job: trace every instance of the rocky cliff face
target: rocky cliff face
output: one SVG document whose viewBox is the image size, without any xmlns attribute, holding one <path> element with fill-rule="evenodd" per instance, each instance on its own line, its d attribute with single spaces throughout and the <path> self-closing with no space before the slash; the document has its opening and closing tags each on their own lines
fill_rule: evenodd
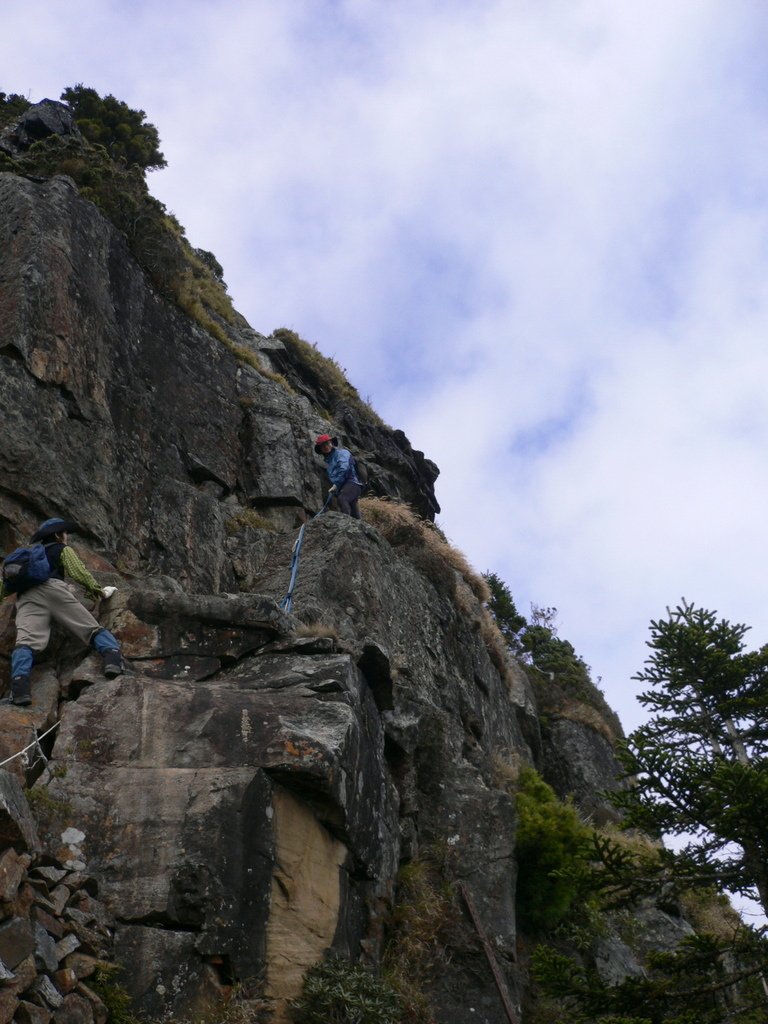
<svg viewBox="0 0 768 1024">
<path fill-rule="evenodd" d="M 0 759 L 9 757 L 56 723 L 35 769 L 14 759 L 5 768 L 46 797 L 38 802 L 42 842 L 58 853 L 67 828 L 83 834 L 77 851 L 112 919 L 113 950 L 138 1009 L 152 1018 L 182 1016 L 232 992 L 264 1020 L 285 1021 L 305 970 L 331 950 L 378 963 L 401 864 L 440 857 L 467 889 L 508 988 L 508 1005 L 517 1006 L 522 988 L 516 960 L 514 802 L 498 781 L 500 766 L 536 762 L 561 793 L 573 792 L 587 814 L 604 807 L 596 792 L 615 783 L 611 745 L 590 725 L 562 717 L 543 740 L 534 697 L 523 669 L 498 657 L 473 580 L 407 534 L 329 512 L 306 525 L 292 615 L 281 610 L 298 526 L 322 505 L 326 484 L 310 438 L 329 429 L 365 455 L 374 472 L 376 494 L 405 500 L 429 520 L 435 513 L 435 467 L 399 433 L 339 402 L 329 423 L 312 368 L 276 337 L 264 337 L 243 324 L 228 327 L 229 347 L 153 290 L 119 234 L 64 176 L 42 181 L 0 173 L 0 393 L 4 414 L 0 466 L 0 542 L 7 551 L 50 515 L 73 516 L 81 526 L 73 545 L 101 581 L 118 585 L 118 595 L 95 611 L 123 640 L 130 670 L 118 680 L 104 680 L 95 656 L 58 634 L 34 674 L 31 709 L 0 708 Z M 501 1024 L 509 1019 L 469 917 L 455 922 L 466 956 L 434 968 L 427 984 L 438 1021 Z M 8 601 L 0 617 L 3 684 L 14 637 Z"/>
</svg>

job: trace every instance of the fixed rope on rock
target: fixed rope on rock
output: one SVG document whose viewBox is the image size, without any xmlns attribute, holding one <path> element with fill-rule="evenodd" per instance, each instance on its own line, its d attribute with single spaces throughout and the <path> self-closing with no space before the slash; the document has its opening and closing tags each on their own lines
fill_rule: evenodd
<svg viewBox="0 0 768 1024">
<path fill-rule="evenodd" d="M 34 766 L 41 760 L 47 765 L 48 759 L 40 746 L 40 741 L 59 726 L 60 722 L 56 721 L 46 732 L 39 736 L 28 745 L 26 747 L 0 762 L 0 768 L 17 758 L 21 757 L 24 768 L 27 769 Z M 31 759 L 28 754 L 29 751 L 34 749 L 37 753 L 37 757 L 34 762 L 30 763 Z"/>
<path fill-rule="evenodd" d="M 298 571 L 300 555 L 307 523 L 304 523 L 301 527 L 299 533 L 292 550 L 291 569 L 291 573 L 288 592 L 280 603 L 280 607 L 286 612 L 290 612 L 292 608 L 292 598 Z M 315 514 L 310 522 L 322 515 L 328 508 L 334 496 L 333 489 L 328 495 L 325 503 L 318 513 Z"/>
</svg>

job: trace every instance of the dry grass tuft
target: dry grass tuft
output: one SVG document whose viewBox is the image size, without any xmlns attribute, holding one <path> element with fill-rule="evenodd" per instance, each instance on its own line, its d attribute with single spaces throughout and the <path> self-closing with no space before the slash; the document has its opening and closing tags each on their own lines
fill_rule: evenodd
<svg viewBox="0 0 768 1024">
<path fill-rule="evenodd" d="M 605 718 L 595 707 L 584 702 L 575 700 L 568 700 L 558 707 L 556 714 L 570 721 L 588 726 L 605 738 L 615 750 L 620 739 Z"/>
<path fill-rule="evenodd" d="M 508 647 L 495 621 L 487 608 L 483 607 L 481 612 L 480 625 L 481 636 L 488 652 L 491 661 L 510 690 L 513 680 L 512 676 L 511 657 Z"/>
<path fill-rule="evenodd" d="M 622 849 L 647 859 L 657 859 L 663 847 L 661 843 L 655 840 L 647 834 L 634 829 L 629 830 L 621 828 L 615 824 L 605 824 L 596 830 L 599 835 L 611 840 L 614 844 Z"/>
<path fill-rule="evenodd" d="M 297 627 L 296 632 L 297 636 L 301 638 L 317 637 L 320 638 L 330 638 L 335 641 L 339 641 L 340 637 L 336 626 L 318 621 L 307 623 L 302 623 Z"/>
<path fill-rule="evenodd" d="M 390 936 L 383 959 L 384 974 L 391 985 L 406 1001 L 409 1021 L 433 1024 L 434 1020 L 424 990 L 435 976 L 444 973 L 449 963 L 447 937 L 460 915 L 450 887 L 440 879 L 435 866 L 423 861 L 413 861 L 402 868 L 398 877 L 397 903 L 390 920 Z"/>
<path fill-rule="evenodd" d="M 232 536 L 240 532 L 245 529 L 252 529 L 265 530 L 269 532 L 276 532 L 275 527 L 269 520 L 262 516 L 253 509 L 249 508 L 243 508 L 227 519 L 225 526 L 226 531 L 228 535 Z"/>
<path fill-rule="evenodd" d="M 506 750 L 493 755 L 492 762 L 493 780 L 496 787 L 509 793 L 513 794 L 517 792 L 520 773 L 523 763 L 519 753 L 513 750 Z"/>
<path fill-rule="evenodd" d="M 711 890 L 691 890 L 681 894 L 680 901 L 684 914 L 698 934 L 707 934 L 729 942 L 743 925 L 738 914 L 725 895 L 719 894 Z"/>
<path fill-rule="evenodd" d="M 408 504 L 396 500 L 370 497 L 361 500 L 361 507 L 364 511 L 366 520 L 374 524 L 393 547 L 406 548 L 409 555 L 426 554 L 428 561 L 433 556 L 463 579 L 469 587 L 479 602 L 484 603 L 491 599 L 489 588 L 482 576 L 474 571 L 462 553 L 449 544 L 440 530 L 432 523 L 419 517 Z M 455 589 L 455 579 L 450 589 L 453 598 Z"/>
</svg>

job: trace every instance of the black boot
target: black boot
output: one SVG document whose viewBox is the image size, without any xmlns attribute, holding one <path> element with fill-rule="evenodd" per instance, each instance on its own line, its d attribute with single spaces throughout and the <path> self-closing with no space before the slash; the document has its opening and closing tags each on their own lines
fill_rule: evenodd
<svg viewBox="0 0 768 1024">
<path fill-rule="evenodd" d="M 31 695 L 31 681 L 29 675 L 20 675 L 12 678 L 11 683 L 11 703 L 15 705 L 25 706 L 30 704 L 32 700 Z"/>
<path fill-rule="evenodd" d="M 103 653 L 104 672 L 107 677 L 112 678 L 123 674 L 124 670 L 124 664 L 120 650 L 108 650 Z"/>
</svg>

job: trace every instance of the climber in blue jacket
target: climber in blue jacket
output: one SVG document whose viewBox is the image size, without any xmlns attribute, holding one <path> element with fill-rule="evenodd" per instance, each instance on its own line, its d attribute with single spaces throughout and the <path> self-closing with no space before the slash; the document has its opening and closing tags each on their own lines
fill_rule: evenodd
<svg viewBox="0 0 768 1024">
<path fill-rule="evenodd" d="M 358 500 L 364 488 L 356 472 L 356 463 L 354 457 L 348 449 L 338 447 L 338 439 L 327 434 L 317 436 L 315 443 L 315 452 L 322 455 L 326 463 L 326 469 L 332 485 L 329 492 L 336 495 L 339 511 L 356 519 L 361 519 Z"/>
</svg>

